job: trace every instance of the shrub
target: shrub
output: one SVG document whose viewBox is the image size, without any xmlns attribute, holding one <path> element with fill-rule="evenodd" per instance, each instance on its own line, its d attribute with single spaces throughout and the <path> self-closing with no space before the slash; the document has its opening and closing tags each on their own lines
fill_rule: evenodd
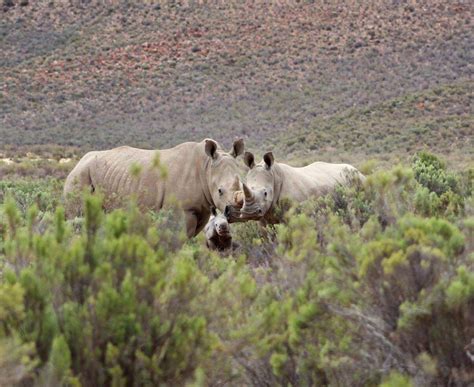
<svg viewBox="0 0 474 387">
<path fill-rule="evenodd" d="M 415 174 L 415 178 L 420 184 L 436 194 L 441 195 L 449 191 L 457 193 L 459 182 L 455 175 L 446 171 L 446 164 L 434 155 L 428 152 L 422 151 L 415 156 L 413 160 L 412 167 Z"/>
<path fill-rule="evenodd" d="M 461 179 L 453 173 L 447 172 L 445 163 L 435 156 L 426 152 L 420 152 L 414 157 L 412 165 L 415 174 L 415 178 L 420 185 L 415 196 L 415 206 L 417 211 L 424 216 L 438 216 L 442 215 L 452 217 L 463 212 L 464 208 L 464 199 L 462 195 L 463 189 L 468 197 L 470 191 L 469 174 L 467 174 L 467 179 Z"/>
<path fill-rule="evenodd" d="M 7 196 L 11 196 L 18 205 L 22 213 L 26 213 L 27 210 L 31 205 L 36 204 L 39 210 L 43 212 L 54 210 L 59 203 L 63 182 L 56 179 L 33 180 L 25 179 L 19 179 L 15 180 L 0 180 L 0 203 L 4 202 Z"/>
<path fill-rule="evenodd" d="M 202 254 L 194 247 L 184 246 L 182 241 L 171 238 L 167 231 L 180 235 L 180 228 L 171 229 L 171 223 L 161 232 L 159 221 L 154 223 L 149 217 L 138 216 L 134 206 L 126 212 L 119 210 L 104 217 L 101 213 L 100 201 L 92 197 L 85 200 L 86 216 L 84 229 L 76 236 L 69 225 L 64 222 L 62 209 L 58 208 L 56 220 L 43 235 L 33 234 L 22 224 L 12 202 L 7 204 L 3 220 L 6 230 L 4 257 L 4 277 L 0 290 L 0 306 L 2 326 L 1 336 L 4 340 L 16 336 L 34 349 L 38 377 L 26 369 L 23 381 L 36 379 L 42 383 L 95 385 L 133 383 L 139 384 L 178 383 L 193 379 L 194 372 L 208 360 L 218 340 L 208 327 L 210 318 L 203 307 L 210 281 L 199 269 L 196 255 Z M 17 367 L 24 367 L 22 360 L 18 360 Z"/>
<path fill-rule="evenodd" d="M 413 169 L 398 166 L 389 171 L 375 171 L 364 183 L 337 188 L 333 193 L 290 207 L 286 202 L 280 210 L 281 223 L 264 229 L 256 223 L 231 225 L 240 247 L 226 259 L 205 249 L 203 239 L 186 240 L 180 210 L 168 209 L 157 214 L 140 212 L 134 204 L 107 214 L 102 213 L 100 195 L 86 197 L 84 205 L 85 219 L 64 220 L 64 210 L 53 202 L 24 208 L 32 200 L 20 200 L 29 189 L 27 185 L 12 190 L 0 209 L 0 384 L 47 385 L 217 385 L 390 385 L 466 385 L 473 377 L 472 363 L 465 351 L 473 336 L 472 309 L 474 304 L 473 239 L 472 199 L 463 188 L 437 193 L 417 181 Z M 449 210 L 460 202 L 465 210 Z"/>
</svg>

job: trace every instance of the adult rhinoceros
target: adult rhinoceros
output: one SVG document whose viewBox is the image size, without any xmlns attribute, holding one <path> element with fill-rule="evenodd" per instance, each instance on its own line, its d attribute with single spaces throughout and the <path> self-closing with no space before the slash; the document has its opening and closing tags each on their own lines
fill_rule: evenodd
<svg viewBox="0 0 474 387">
<path fill-rule="evenodd" d="M 364 180 L 363 175 L 354 167 L 348 164 L 334 164 L 322 162 L 316 162 L 304 167 L 297 168 L 281 163 L 275 162 L 272 152 L 266 153 L 259 164 L 255 164 L 254 155 L 249 152 L 245 152 L 244 159 L 245 164 L 250 168 L 247 175 L 246 182 L 242 184 L 244 196 L 243 206 L 240 210 L 240 220 L 264 220 L 271 223 L 278 221 L 273 217 L 273 210 L 280 200 L 285 198 L 298 202 L 326 194 L 338 184 L 347 184 L 350 176 L 356 176 Z"/>
<path fill-rule="evenodd" d="M 184 211 L 187 235 L 191 237 L 199 233 L 208 221 L 211 207 L 224 211 L 226 206 L 232 203 L 234 192 L 240 189 L 240 181 L 238 175 L 244 171 L 245 167 L 237 162 L 236 157 L 244 152 L 244 143 L 242 139 L 235 141 L 230 152 L 224 152 L 214 140 L 206 139 L 201 142 L 187 142 L 170 149 L 156 151 L 139 149 L 126 146 L 104 151 L 93 151 L 85 154 L 68 176 L 65 183 L 64 192 L 69 216 L 81 209 L 72 205 L 75 195 L 86 187 L 92 192 L 99 189 L 105 196 L 104 207 L 108 209 L 120 206 L 125 198 L 134 196 L 141 209 L 158 210 L 177 201 Z"/>
</svg>

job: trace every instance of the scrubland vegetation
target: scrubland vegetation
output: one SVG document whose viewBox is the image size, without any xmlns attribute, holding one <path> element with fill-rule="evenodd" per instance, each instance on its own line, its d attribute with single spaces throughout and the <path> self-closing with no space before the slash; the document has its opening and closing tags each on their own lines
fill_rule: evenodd
<svg viewBox="0 0 474 387">
<path fill-rule="evenodd" d="M 37 0 L 21 6 L 21 0 L 10 0 L 4 7 L 0 24 L 1 57 L 0 132 L 1 144 L 24 149 L 57 144 L 81 148 L 81 152 L 126 145 L 150 149 L 170 147 L 185 141 L 199 141 L 210 136 L 227 147 L 236 136 L 242 136 L 252 150 L 278 150 L 281 159 L 352 162 L 374 157 L 391 161 L 409 156 L 426 146 L 436 153 L 463 163 L 473 158 L 472 78 L 473 46 L 472 31 L 473 7 L 462 1 L 425 0 L 411 4 L 402 1 L 356 2 L 333 0 L 329 2 L 301 1 L 226 1 L 217 6 L 213 2 L 187 1 L 135 2 L 124 0 L 113 1 L 57 2 Z"/>
<path fill-rule="evenodd" d="M 60 186 L 51 179 L 32 183 L 5 181 L 1 185 L 0 256 L 0 385 L 8 385 L 238 385 L 335 385 L 354 386 L 467 385 L 474 380 L 474 365 L 466 349 L 474 335 L 474 232 L 473 169 L 454 173 L 437 157 L 424 151 L 413 157 L 411 165 L 399 165 L 386 172 L 372 166 L 366 182 L 338 188 L 334 193 L 282 211 L 282 224 L 262 229 L 256 222 L 232 225 L 234 238 L 240 246 L 228 257 L 206 250 L 202 236 L 187 241 L 178 210 L 142 216 L 132 203 L 125 209 L 103 214 L 100 196 L 85 197 L 85 217 L 66 222 L 59 198 Z"/>
<path fill-rule="evenodd" d="M 474 8 L 467 1 L 266 1 L 162 1 L 158 2 L 96 1 L 5 0 L 1 3 L 0 34 L 0 386 L 141 386 L 156 385 L 179 386 L 472 386 L 474 377 L 474 264 L 473 133 L 472 26 Z M 314 161 L 351 162 L 368 177 L 366 183 L 337 188 L 334 193 L 297 206 L 282 203 L 280 225 L 264 228 L 255 222 L 232 225 L 233 239 L 240 247 L 225 257 L 206 249 L 203 234 L 192 240 L 185 239 L 179 210 L 140 215 L 132 202 L 124 209 L 103 214 L 100 196 L 85 197 L 85 217 L 65 221 L 61 197 L 64 178 L 84 152 L 126 145 L 152 149 L 213 137 L 227 149 L 236 136 L 245 138 L 246 148 L 259 154 L 272 150 L 277 158 L 299 166 Z"/>
</svg>

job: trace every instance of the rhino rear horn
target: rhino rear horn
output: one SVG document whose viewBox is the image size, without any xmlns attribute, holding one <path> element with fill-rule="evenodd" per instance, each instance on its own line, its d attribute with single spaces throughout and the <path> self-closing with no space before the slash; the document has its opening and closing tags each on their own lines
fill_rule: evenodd
<svg viewBox="0 0 474 387">
<path fill-rule="evenodd" d="M 236 191 L 240 190 L 240 180 L 237 174 L 236 176 L 235 174 L 234 181 L 231 188 L 233 190 L 231 191 Z"/>
</svg>

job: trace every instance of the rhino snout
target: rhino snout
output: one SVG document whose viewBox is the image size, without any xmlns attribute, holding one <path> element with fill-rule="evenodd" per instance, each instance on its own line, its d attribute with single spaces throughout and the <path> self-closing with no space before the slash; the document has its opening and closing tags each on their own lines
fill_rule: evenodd
<svg viewBox="0 0 474 387">
<path fill-rule="evenodd" d="M 226 235 L 230 233 L 229 227 L 228 224 L 220 224 L 216 226 L 216 230 L 218 234 L 222 236 L 222 235 Z"/>
<path fill-rule="evenodd" d="M 240 217 L 241 219 L 250 220 L 259 220 L 264 214 L 264 212 L 261 206 L 255 203 L 251 204 L 253 205 L 244 205 L 242 209 L 240 211 Z"/>
</svg>

